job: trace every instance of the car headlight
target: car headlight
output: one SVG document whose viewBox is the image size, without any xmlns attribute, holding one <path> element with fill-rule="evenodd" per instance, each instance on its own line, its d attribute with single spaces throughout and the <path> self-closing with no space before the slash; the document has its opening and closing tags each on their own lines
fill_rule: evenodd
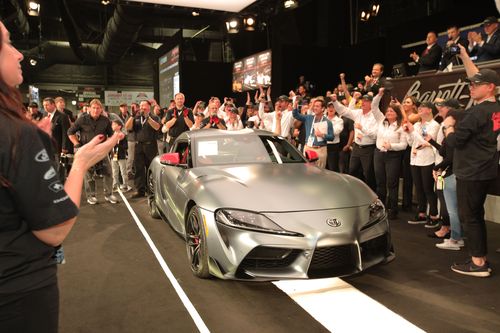
<svg viewBox="0 0 500 333">
<path fill-rule="evenodd" d="M 370 227 L 376 224 L 384 219 L 386 215 L 386 211 L 384 206 L 380 199 L 376 199 L 369 207 L 369 218 L 368 222 L 364 225 L 362 229 L 365 229 Z"/>
<path fill-rule="evenodd" d="M 289 236 L 303 236 L 302 234 L 285 230 L 265 216 L 257 213 L 246 211 L 227 209 L 220 209 L 215 214 L 216 221 L 231 227 L 261 232 L 279 234 Z"/>
</svg>

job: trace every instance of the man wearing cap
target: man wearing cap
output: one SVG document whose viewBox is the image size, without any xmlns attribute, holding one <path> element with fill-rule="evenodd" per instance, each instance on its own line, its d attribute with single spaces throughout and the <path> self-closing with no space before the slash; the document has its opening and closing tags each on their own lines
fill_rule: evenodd
<svg viewBox="0 0 500 333">
<path fill-rule="evenodd" d="M 290 139 L 291 137 L 291 129 L 293 125 L 294 119 L 292 113 L 292 111 L 288 110 L 290 101 L 289 97 L 286 95 L 282 95 L 278 97 L 276 105 L 276 110 L 272 112 L 264 113 L 264 104 L 262 100 L 259 106 L 259 117 L 265 122 L 267 121 L 272 122 L 272 126 L 271 131 L 285 138 Z M 280 111 L 281 113 L 279 121 L 281 126 L 278 129 L 277 120 L 277 111 Z"/>
<path fill-rule="evenodd" d="M 361 94 L 356 92 L 350 102 L 349 108 L 338 102 L 335 93 L 331 98 L 334 104 L 335 109 L 339 115 L 344 116 L 353 120 L 355 129 L 354 138 L 354 145 L 349 164 L 349 174 L 359 177 L 359 169 L 361 169 L 364 180 L 374 192 L 376 187 L 374 176 L 374 169 L 373 160 L 376 141 L 376 137 L 378 128 L 378 123 L 374 116 L 372 110 L 378 110 L 381 97 L 378 93 L 375 97 L 368 95 L 363 95 L 361 109 L 351 109 L 356 103 Z"/>
<path fill-rule="evenodd" d="M 464 48 L 460 47 L 460 55 L 468 75 L 470 94 L 476 104 L 465 111 L 464 119 L 454 128 L 455 123 L 452 117 L 445 119 L 444 126 L 447 143 L 454 148 L 453 170 L 457 179 L 457 199 L 459 217 L 464 228 L 471 259 L 463 263 L 454 263 L 451 268 L 454 272 L 477 277 L 487 277 L 491 275 L 491 268 L 486 258 L 487 250 L 486 224 L 484 218 L 484 205 L 489 184 L 496 179 L 499 160 L 497 148 L 497 138 L 500 133 L 500 107 L 495 98 L 496 88 L 500 82 L 498 74 L 490 69 L 482 69 L 478 71 L 467 54 Z"/>
<path fill-rule="evenodd" d="M 38 105 L 36 102 L 31 102 L 28 106 L 28 112 L 30 113 L 31 119 L 32 121 L 37 122 L 41 120 L 44 116 L 42 112 L 40 112 Z"/>
<path fill-rule="evenodd" d="M 469 52 L 472 57 L 477 57 L 476 62 L 488 61 L 500 58 L 500 38 L 498 28 L 498 19 L 493 16 L 488 17 L 484 20 L 482 25 L 484 30 L 485 35 L 472 31 L 468 33 L 469 47 Z"/>
</svg>

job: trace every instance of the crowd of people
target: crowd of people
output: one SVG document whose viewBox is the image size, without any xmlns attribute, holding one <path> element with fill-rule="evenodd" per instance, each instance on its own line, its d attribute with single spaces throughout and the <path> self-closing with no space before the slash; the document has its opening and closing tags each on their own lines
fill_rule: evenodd
<svg viewBox="0 0 500 333">
<path fill-rule="evenodd" d="M 56 305 L 57 291 L 55 270 L 46 257 L 49 252 L 57 262 L 61 251 L 60 245 L 75 223 L 83 184 L 88 205 L 97 205 L 96 182 L 102 180 L 105 202 L 117 203 L 116 191 L 126 192 L 135 187 L 135 192 L 130 198 L 142 198 L 147 194 L 147 170 L 154 157 L 168 151 L 178 136 L 187 131 L 214 129 L 233 131 L 248 128 L 270 131 L 288 140 L 302 152 L 313 151 L 318 155 L 317 167 L 352 175 L 367 183 L 386 205 L 389 219 L 398 219 L 399 203 L 398 194 L 400 175 L 403 179 L 402 209 L 412 211 L 414 186 L 417 194 L 417 212 L 409 224 L 423 224 L 432 231 L 430 235 L 442 240 L 435 245 L 440 249 L 459 250 L 467 244 L 471 256 L 470 260 L 450 267 L 457 273 L 480 277 L 490 276 L 492 270 L 487 260 L 486 228 L 483 207 L 489 185 L 497 176 L 499 162 L 497 140 L 500 130 L 500 110 L 495 94 L 500 81 L 496 71 L 476 68 L 469 54 L 477 54 L 477 60 L 491 54 L 489 44 L 496 43 L 498 23 L 488 18 L 484 25 L 488 36 L 486 41 L 470 33 L 467 45 L 456 42 L 459 52 L 455 55 L 465 67 L 474 106 L 465 111 L 457 100 L 451 99 L 420 103 L 411 95 L 400 101 L 394 99 L 381 111 L 381 101 L 385 93 L 384 66 L 379 63 L 374 64 L 370 75 L 353 87 L 347 84 L 345 74 L 339 74 L 340 85 L 324 96 L 310 97 L 306 83 L 272 101 L 270 87 L 260 87 L 252 98 L 248 91 L 245 106 L 238 107 L 233 99 L 213 97 L 206 103 L 199 100 L 193 108 L 186 107 L 184 93 L 177 93 L 168 107 L 163 108 L 152 99 L 129 105 L 121 104 L 119 113 L 107 113 L 98 98 L 89 102 L 76 117 L 65 108 L 64 99 L 47 97 L 43 101 L 44 113 L 33 103 L 24 111 L 19 93 L 15 88 L 23 79 L 16 69 L 23 56 L 8 42 L 8 33 L 2 23 L 2 47 L 0 115 L 4 142 L 1 146 L 7 162 L 0 171 L 2 217 L 9 216 L 11 226 L 6 229 L 1 225 L 0 249 L 4 250 L 22 238 L 28 245 L 18 247 L 21 255 L 12 259 L 2 259 L 0 294 L 11 295 L 0 301 L 0 309 L 8 309 L 15 301 L 29 306 L 32 297 Z M 431 33 L 427 37 L 428 46 L 422 55 L 411 54 L 424 70 L 427 56 L 433 53 L 436 36 Z M 57 320 L 57 311 L 52 307 L 40 312 L 38 308 L 22 316 L 47 316 L 52 324 Z M 13 320 L 4 327 L 20 327 L 26 323 Z M 37 210 L 27 210 L 27 203 L 37 201 Z M 31 252 L 34 248 L 40 248 L 34 256 Z M 31 257 L 28 264 L 23 258 Z M 496 27 L 488 34 L 490 26 Z"/>
</svg>

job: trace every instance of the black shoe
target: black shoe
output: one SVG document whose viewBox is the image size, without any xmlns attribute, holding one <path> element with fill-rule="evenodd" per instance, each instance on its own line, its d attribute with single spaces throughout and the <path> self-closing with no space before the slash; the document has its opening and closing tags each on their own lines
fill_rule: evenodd
<svg viewBox="0 0 500 333">
<path fill-rule="evenodd" d="M 427 236 L 431 238 L 442 239 L 449 239 L 451 235 L 451 232 L 446 233 L 445 235 L 441 237 L 436 235 L 436 233 L 434 232 L 430 233 Z"/>
<path fill-rule="evenodd" d="M 132 199 L 136 199 L 140 198 L 145 197 L 145 193 L 143 192 L 137 192 L 130 197 Z"/>
<path fill-rule="evenodd" d="M 408 223 L 411 224 L 426 224 L 427 222 L 427 217 L 425 216 L 420 216 L 418 213 L 415 218 L 412 220 L 408 220 Z"/>
<path fill-rule="evenodd" d="M 425 224 L 425 228 L 436 228 L 440 226 L 440 219 L 436 219 L 428 218 Z"/>
<path fill-rule="evenodd" d="M 489 277 L 491 274 L 491 268 L 489 267 L 489 263 L 487 262 L 482 266 L 478 266 L 473 263 L 472 260 L 470 260 L 462 264 L 458 264 L 456 263 L 451 266 L 451 269 L 455 272 L 461 274 L 477 277 Z"/>
</svg>

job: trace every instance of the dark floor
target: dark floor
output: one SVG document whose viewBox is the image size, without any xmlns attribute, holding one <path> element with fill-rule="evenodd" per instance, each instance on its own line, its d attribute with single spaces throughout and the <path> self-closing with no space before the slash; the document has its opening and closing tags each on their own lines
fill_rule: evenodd
<svg viewBox="0 0 500 333">
<path fill-rule="evenodd" d="M 64 246 L 67 263 L 60 266 L 59 275 L 61 298 L 60 332 L 198 332 L 196 326 L 164 273 L 124 204 L 101 204 L 90 206 L 83 204 L 78 222 Z M 435 248 L 436 240 L 427 237 L 423 226 L 408 225 L 402 215 L 401 221 L 391 222 L 397 257 L 394 262 L 344 280 L 427 332 L 500 332 L 500 253 L 494 252 L 500 245 L 500 224 L 488 223 L 490 253 L 489 260 L 495 270 L 493 277 L 481 279 L 458 275 L 449 269 L 452 262 L 466 258 L 466 251 L 446 251 Z M 261 283 L 226 281 L 216 279 L 202 280 L 195 278 L 189 270 L 183 240 L 163 221 L 151 219 L 147 213 L 145 200 L 131 201 L 132 206 L 176 278 L 211 332 L 327 332 L 325 328 L 271 283 Z"/>
</svg>

